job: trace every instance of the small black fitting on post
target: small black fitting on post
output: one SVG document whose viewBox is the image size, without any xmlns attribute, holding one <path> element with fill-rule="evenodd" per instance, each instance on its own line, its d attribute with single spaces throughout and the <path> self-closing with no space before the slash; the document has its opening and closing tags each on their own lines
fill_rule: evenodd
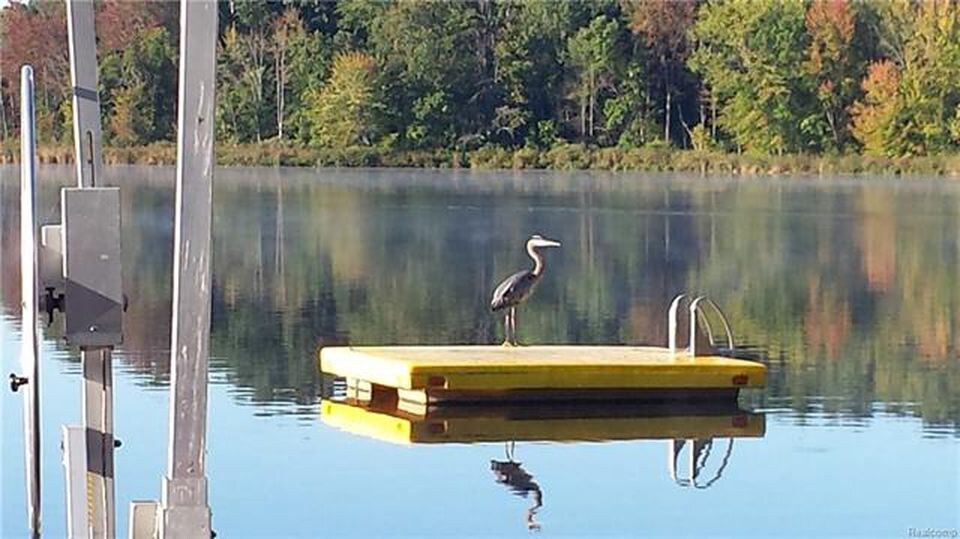
<svg viewBox="0 0 960 539">
<path fill-rule="evenodd" d="M 20 377 L 13 373 L 9 374 L 10 387 L 13 392 L 17 392 L 20 386 L 24 385 L 28 383 L 28 379 L 25 377 Z"/>
</svg>

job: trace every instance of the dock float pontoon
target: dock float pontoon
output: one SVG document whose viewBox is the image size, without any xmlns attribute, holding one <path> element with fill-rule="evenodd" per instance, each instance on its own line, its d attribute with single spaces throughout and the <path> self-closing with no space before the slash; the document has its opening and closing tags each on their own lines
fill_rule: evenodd
<svg viewBox="0 0 960 539">
<path fill-rule="evenodd" d="M 667 348 L 648 346 L 484 346 L 448 346 L 329 347 L 320 350 L 320 371 L 347 379 L 347 397 L 361 401 L 389 400 L 423 406 L 441 403 L 475 403 L 602 400 L 667 401 L 735 400 L 741 388 L 755 388 L 764 386 L 766 367 L 760 363 L 713 355 L 693 356 L 676 353 Z"/>
</svg>

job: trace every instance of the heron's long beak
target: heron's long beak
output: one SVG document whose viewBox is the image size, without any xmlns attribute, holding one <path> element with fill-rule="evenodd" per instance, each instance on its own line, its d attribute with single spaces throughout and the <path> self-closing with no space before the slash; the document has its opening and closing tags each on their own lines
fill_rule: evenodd
<svg viewBox="0 0 960 539">
<path fill-rule="evenodd" d="M 535 246 L 540 247 L 561 247 L 561 242 L 554 240 L 544 238 L 535 241 Z"/>
</svg>

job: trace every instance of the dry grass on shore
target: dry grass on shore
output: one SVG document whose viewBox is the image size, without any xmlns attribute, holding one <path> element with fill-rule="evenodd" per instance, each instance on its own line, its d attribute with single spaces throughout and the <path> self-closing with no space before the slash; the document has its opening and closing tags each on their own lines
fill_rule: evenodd
<svg viewBox="0 0 960 539">
<path fill-rule="evenodd" d="M 447 150 L 383 150 L 373 147 L 353 147 L 339 150 L 267 143 L 263 144 L 220 144 L 217 148 L 217 164 L 225 166 L 387 167 L 516 169 L 643 171 L 666 171 L 748 176 L 857 174 L 880 175 L 915 175 L 960 177 L 960 158 L 959 154 L 894 158 L 854 154 L 834 155 L 795 154 L 779 156 L 762 156 L 653 147 L 628 149 L 591 147 L 580 144 L 563 144 L 547 149 L 525 147 L 517 149 L 489 146 L 469 151 Z M 163 142 L 128 148 L 109 147 L 104 149 L 105 164 L 173 165 L 176 159 L 176 149 L 174 143 Z M 39 161 L 45 164 L 66 164 L 73 162 L 73 148 L 65 145 L 44 145 L 37 149 Z M 0 142 L 0 163 L 15 163 L 19 156 L 15 141 Z"/>
</svg>

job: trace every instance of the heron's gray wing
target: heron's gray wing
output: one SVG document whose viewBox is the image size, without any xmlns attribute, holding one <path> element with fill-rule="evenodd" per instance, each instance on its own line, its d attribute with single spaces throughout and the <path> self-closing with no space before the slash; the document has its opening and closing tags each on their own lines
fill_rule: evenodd
<svg viewBox="0 0 960 539">
<path fill-rule="evenodd" d="M 527 280 L 531 270 L 521 270 L 511 275 L 499 284 L 495 290 L 491 302 L 491 309 L 495 311 L 510 305 L 515 302 L 518 290 Z"/>
</svg>

